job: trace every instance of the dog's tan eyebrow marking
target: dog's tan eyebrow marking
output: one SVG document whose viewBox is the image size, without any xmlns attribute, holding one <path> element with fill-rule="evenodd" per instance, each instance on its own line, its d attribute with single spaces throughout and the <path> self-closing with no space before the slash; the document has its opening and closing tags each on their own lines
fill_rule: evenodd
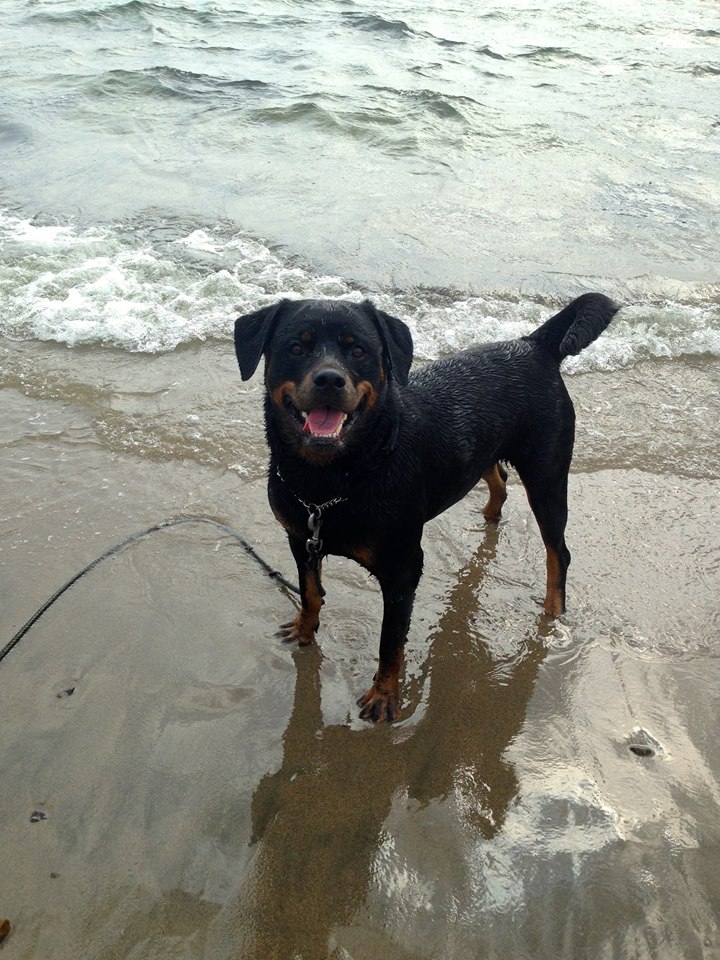
<svg viewBox="0 0 720 960">
<path fill-rule="evenodd" d="M 343 335 L 341 339 L 343 344 L 348 346 L 352 345 L 355 341 L 354 335 L 348 333 Z"/>
<path fill-rule="evenodd" d="M 305 343 L 305 344 L 309 343 L 313 339 L 312 334 L 309 330 L 306 330 L 301 333 L 299 338 L 301 342 Z"/>
</svg>

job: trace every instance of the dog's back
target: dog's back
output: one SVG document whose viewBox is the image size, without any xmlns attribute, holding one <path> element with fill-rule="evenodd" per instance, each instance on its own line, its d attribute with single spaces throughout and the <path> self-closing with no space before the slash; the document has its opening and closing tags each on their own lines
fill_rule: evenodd
<svg viewBox="0 0 720 960">
<path fill-rule="evenodd" d="M 472 347 L 414 371 L 402 393 L 405 410 L 398 443 L 419 456 L 426 485 L 430 488 L 427 520 L 463 497 L 495 462 L 508 461 L 522 473 L 546 473 L 569 468 L 574 436 L 574 409 L 559 370 L 562 358 L 579 352 L 601 334 L 618 308 L 606 297 L 597 293 L 580 297 L 525 338 Z"/>
</svg>

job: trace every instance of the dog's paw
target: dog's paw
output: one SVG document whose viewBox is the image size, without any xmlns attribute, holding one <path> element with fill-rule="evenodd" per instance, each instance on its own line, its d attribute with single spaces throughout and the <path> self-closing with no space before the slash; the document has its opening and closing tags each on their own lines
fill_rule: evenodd
<svg viewBox="0 0 720 960">
<path fill-rule="evenodd" d="M 281 625 L 276 632 L 277 637 L 287 644 L 296 642 L 301 646 L 309 645 L 314 639 L 317 628 L 306 623 L 301 613 L 293 620 Z"/>
<path fill-rule="evenodd" d="M 361 707 L 360 718 L 374 722 L 393 722 L 399 719 L 400 714 L 397 691 L 379 686 L 376 681 L 370 689 L 357 700 L 357 705 Z"/>
<path fill-rule="evenodd" d="M 488 502 L 482 510 L 482 513 L 486 522 L 496 524 L 500 523 L 502 516 L 502 508 L 492 504 L 491 502 Z"/>
</svg>

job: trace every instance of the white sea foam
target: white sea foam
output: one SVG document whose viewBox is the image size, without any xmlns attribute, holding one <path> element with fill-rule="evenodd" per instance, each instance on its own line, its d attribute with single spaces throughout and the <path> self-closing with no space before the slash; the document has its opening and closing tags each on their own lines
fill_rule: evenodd
<svg viewBox="0 0 720 960">
<path fill-rule="evenodd" d="M 41 224 L 0 212 L 0 239 L 5 250 L 0 275 L 0 332 L 14 338 L 61 342 L 71 346 L 96 344 L 130 351 L 161 352 L 208 338 L 230 339 L 234 317 L 284 297 L 338 297 L 358 300 L 365 294 L 342 277 L 323 275 L 255 238 L 231 231 L 195 229 L 169 240 L 164 232 L 159 241 L 151 229 L 134 230 L 125 225 L 85 229 L 72 225 Z M 581 355 L 566 362 L 568 372 L 617 369 L 647 358 L 710 355 L 720 356 L 720 307 L 716 295 L 688 295 L 685 300 L 648 296 L 646 277 L 635 304 L 624 308 L 607 332 Z M 553 309 L 530 297 L 469 296 L 413 290 L 407 293 L 377 291 L 371 294 L 380 307 L 405 319 L 412 330 L 418 356 L 427 360 L 478 343 L 513 338 L 531 332 Z"/>
</svg>

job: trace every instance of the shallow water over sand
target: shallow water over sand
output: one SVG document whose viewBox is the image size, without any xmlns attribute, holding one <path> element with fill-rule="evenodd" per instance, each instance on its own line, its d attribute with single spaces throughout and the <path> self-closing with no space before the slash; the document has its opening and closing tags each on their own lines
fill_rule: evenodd
<svg viewBox="0 0 720 960">
<path fill-rule="evenodd" d="M 540 616 L 544 551 L 521 488 L 512 478 L 505 519 L 498 528 L 484 526 L 480 490 L 426 528 L 426 568 L 410 633 L 401 724 L 374 728 L 359 720 L 354 701 L 372 676 L 379 624 L 379 593 L 360 568 L 337 559 L 326 564 L 327 601 L 317 647 L 293 652 L 271 636 L 293 604 L 233 540 L 200 526 L 160 532 L 94 569 L 56 603 L 1 665 L 5 776 L 0 783 L 4 856 L 3 908 L 13 921 L 12 957 L 369 958 L 485 957 L 715 957 L 718 952 L 720 756 L 713 731 L 719 705 L 717 482 L 620 462 L 587 463 L 582 458 L 608 427 L 600 412 L 579 431 L 579 466 L 571 476 L 569 613 L 553 625 Z M 209 430 L 215 458 L 206 458 L 185 413 L 201 378 L 208 408 L 230 394 L 235 373 L 221 346 L 142 361 L 58 349 L 32 365 L 46 395 L 7 387 L 2 441 L 6 489 L 0 571 L 6 587 L 5 622 L 17 628 L 56 587 L 110 544 L 166 515 L 208 515 L 239 528 L 275 568 L 291 573 L 281 530 L 269 520 L 264 490 L 258 389 L 238 386 L 228 430 L 245 436 L 243 464 L 224 464 L 223 439 Z M 579 409 L 591 410 L 596 397 L 632 399 L 635 380 L 620 373 L 576 376 L 570 383 Z M 152 434 L 172 436 L 172 448 L 107 430 L 113 410 L 155 424 Z M 75 395 L 52 396 L 52 372 L 64 368 Z M 24 344 L 12 362 L 27 362 L 34 349 Z M 670 376 L 670 386 L 681 395 L 684 378 Z"/>
</svg>

